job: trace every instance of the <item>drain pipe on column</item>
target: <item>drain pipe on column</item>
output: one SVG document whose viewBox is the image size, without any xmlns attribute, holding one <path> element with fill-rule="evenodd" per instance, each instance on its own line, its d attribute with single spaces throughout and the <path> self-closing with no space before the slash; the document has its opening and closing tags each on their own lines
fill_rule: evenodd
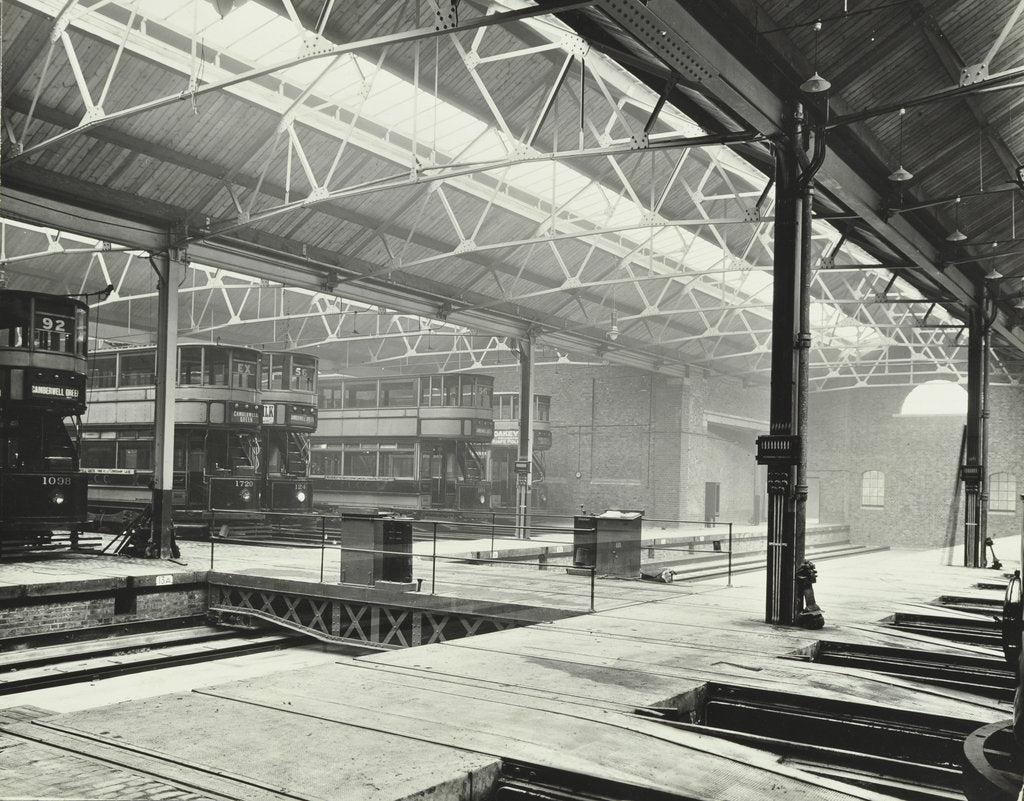
<svg viewBox="0 0 1024 801">
<path fill-rule="evenodd" d="M 801 217 L 799 328 L 796 346 L 798 363 L 797 368 L 797 392 L 796 427 L 800 442 L 795 491 L 796 501 L 794 510 L 797 530 L 803 533 L 806 529 L 806 507 L 808 495 L 808 433 L 809 352 L 811 344 L 810 300 L 812 237 L 812 211 L 814 196 L 814 177 L 824 161 L 825 153 L 825 124 L 828 114 L 828 105 L 826 99 L 824 119 L 818 127 L 807 128 L 813 136 L 813 154 L 810 162 L 800 175 L 799 185 L 802 204 Z M 800 552 L 793 556 L 798 565 L 795 576 L 798 593 L 797 601 L 798 605 L 796 622 L 799 626 L 811 629 L 820 629 L 825 625 L 822 611 L 816 603 L 812 586 L 816 582 L 817 574 L 814 564 L 805 558 L 804 547 L 805 538 L 798 538 Z"/>
</svg>

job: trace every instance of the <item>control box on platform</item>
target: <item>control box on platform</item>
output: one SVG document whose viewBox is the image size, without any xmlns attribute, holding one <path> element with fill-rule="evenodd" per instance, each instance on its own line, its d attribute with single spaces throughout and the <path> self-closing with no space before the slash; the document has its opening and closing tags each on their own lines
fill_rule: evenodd
<svg viewBox="0 0 1024 801">
<path fill-rule="evenodd" d="M 412 519 L 398 516 L 346 516 L 342 518 L 341 553 L 341 582 L 347 584 L 355 584 L 402 590 L 412 589 L 415 585 L 412 576 Z"/>
<path fill-rule="evenodd" d="M 640 573 L 642 526 L 643 511 L 608 510 L 599 515 L 583 515 L 574 517 L 573 566 L 577 568 L 596 567 L 596 574 L 626 577 L 638 577 Z"/>
</svg>

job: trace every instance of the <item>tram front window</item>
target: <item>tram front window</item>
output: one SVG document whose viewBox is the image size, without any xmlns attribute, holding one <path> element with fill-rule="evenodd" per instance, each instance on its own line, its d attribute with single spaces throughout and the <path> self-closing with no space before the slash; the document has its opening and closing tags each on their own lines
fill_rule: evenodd
<svg viewBox="0 0 1024 801">
<path fill-rule="evenodd" d="M 207 472 L 213 475 L 253 475 L 258 466 L 258 446 L 255 435 L 248 432 L 210 430 L 207 435 L 206 444 Z"/>
<path fill-rule="evenodd" d="M 37 413 L 12 416 L 3 421 L 2 436 L 2 464 L 5 469 L 14 472 L 74 472 L 77 468 L 77 450 L 62 421 L 58 418 Z"/>
<path fill-rule="evenodd" d="M 235 353 L 232 357 L 232 386 L 237 388 L 248 389 L 256 389 L 257 381 L 257 363 L 255 358 L 239 353 Z"/>
<path fill-rule="evenodd" d="M 232 432 L 229 455 L 231 468 L 236 475 L 252 475 L 259 469 L 259 453 L 260 447 L 256 435 L 251 432 Z"/>
<path fill-rule="evenodd" d="M 27 338 L 26 333 L 29 327 L 29 303 L 27 299 L 12 297 L 2 297 L 0 301 L 0 347 L 22 348 L 27 346 Z"/>
<path fill-rule="evenodd" d="M 266 462 L 268 475 L 288 475 L 307 476 L 308 472 L 310 451 L 309 435 L 297 432 L 290 432 L 280 429 L 273 429 L 268 432 L 267 441 L 267 452 L 263 457 Z"/>
<path fill-rule="evenodd" d="M 74 318 L 64 315 L 37 308 L 34 320 L 33 342 L 36 350 L 63 352 L 73 352 L 74 348 Z"/>
<path fill-rule="evenodd" d="M 262 359 L 261 368 L 261 387 L 264 389 L 283 389 L 284 361 L 284 357 L 276 354 L 264 354 Z"/>
<path fill-rule="evenodd" d="M 210 386 L 228 386 L 228 352 L 212 348 L 205 349 L 205 363 L 204 367 L 205 375 L 204 384 Z"/>
<path fill-rule="evenodd" d="M 202 347 L 190 346 L 192 347 L 180 347 L 178 357 L 178 384 L 183 385 L 202 385 Z"/>
<path fill-rule="evenodd" d="M 316 391 L 316 363 L 315 359 L 308 357 L 292 356 L 291 388 L 297 390 L 312 392 Z"/>
<path fill-rule="evenodd" d="M 290 432 L 288 436 L 288 462 L 287 467 L 289 472 L 295 475 L 308 476 L 310 457 L 310 438 L 308 434 L 296 432 Z"/>
</svg>

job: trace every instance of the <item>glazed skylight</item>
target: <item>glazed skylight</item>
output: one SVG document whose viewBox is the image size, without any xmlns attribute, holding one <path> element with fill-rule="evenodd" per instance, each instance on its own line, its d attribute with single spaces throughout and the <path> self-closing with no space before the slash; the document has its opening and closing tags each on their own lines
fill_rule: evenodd
<svg viewBox="0 0 1024 801">
<path fill-rule="evenodd" d="M 313 83 L 310 100 L 302 111 L 306 120 L 311 106 L 323 111 L 326 123 L 336 123 L 331 110 L 337 106 L 388 132 L 416 143 L 418 160 L 426 168 L 439 164 L 505 160 L 518 146 L 495 121 L 481 98 L 479 117 L 448 103 L 434 94 L 432 72 L 426 70 L 418 88 L 401 76 L 356 52 L 294 65 L 273 74 L 281 80 L 303 89 Z M 217 50 L 253 67 L 268 67 L 293 59 L 316 37 L 288 15 L 286 2 L 274 10 L 255 2 L 239 2 L 222 20 L 212 2 L 140 0 L 124 5 L 197 41 L 199 51 Z M 713 273 L 699 285 L 701 292 L 739 306 L 747 306 L 746 314 L 770 320 L 771 272 L 739 259 L 689 227 L 671 226 L 656 228 L 638 227 L 616 234 L 616 243 L 606 241 L 600 246 L 622 256 L 632 252 L 648 253 L 636 262 L 654 273 Z M 640 226 L 652 213 L 627 195 L 597 183 L 565 161 L 514 163 L 489 172 L 522 196 L 537 198 L 534 210 L 537 223 L 544 221 L 543 208 L 559 208 L 559 230 L 581 230 Z M 851 347 L 879 346 L 887 342 L 883 334 L 835 306 L 815 313 L 817 323 L 828 326 L 831 341 L 842 340 Z M 658 101 L 655 94 L 610 60 L 591 52 L 586 65 L 640 107 L 649 110 Z M 763 187 L 766 178 L 725 147 L 704 149 L 728 171 L 730 180 L 753 204 Z M 678 110 L 667 103 L 655 134 L 698 135 L 704 132 Z M 574 34 L 551 17 L 522 22 L 557 47 Z M 815 222 L 817 235 L 835 243 L 839 235 L 829 226 Z M 846 243 L 843 255 L 860 263 L 871 263 L 871 259 Z M 428 62 L 435 44 L 429 40 L 420 45 Z M 621 125 L 606 134 L 611 141 L 624 138 Z M 391 158 L 409 160 L 409 150 L 396 148 Z M 527 3 L 510 3 L 496 8 L 527 7 Z M 479 57 L 488 58 L 485 36 Z M 344 4 L 337 4 L 333 13 L 344 13 Z M 770 201 L 761 211 L 771 214 Z M 653 214 L 654 223 L 666 221 Z"/>
</svg>

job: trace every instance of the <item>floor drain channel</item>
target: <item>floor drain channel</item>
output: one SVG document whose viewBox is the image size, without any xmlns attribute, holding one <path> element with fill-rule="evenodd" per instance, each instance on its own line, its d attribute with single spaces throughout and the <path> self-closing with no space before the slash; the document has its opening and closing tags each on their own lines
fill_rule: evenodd
<svg viewBox="0 0 1024 801">
<path fill-rule="evenodd" d="M 964 741 L 977 727 L 977 722 L 926 713 L 891 709 L 887 707 L 736 685 L 708 683 L 701 693 L 692 693 L 667 705 L 636 710 L 674 727 L 715 736 L 777 754 L 784 763 L 818 775 L 911 801 L 964 799 L 961 785 Z"/>
<path fill-rule="evenodd" d="M 1012 701 L 1016 685 L 1015 677 L 1004 659 L 998 657 L 980 656 L 828 641 L 820 641 L 813 646 L 793 653 L 784 658 L 867 670 L 877 673 L 902 677 L 1002 701 Z"/>
</svg>

